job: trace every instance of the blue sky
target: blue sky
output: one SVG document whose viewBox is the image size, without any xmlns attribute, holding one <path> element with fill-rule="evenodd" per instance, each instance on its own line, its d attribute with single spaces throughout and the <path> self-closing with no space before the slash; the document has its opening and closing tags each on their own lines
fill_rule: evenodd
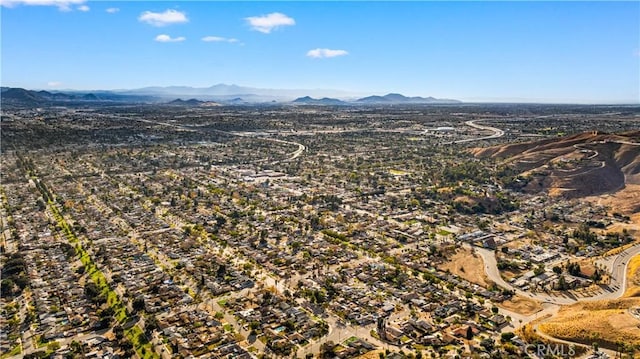
<svg viewBox="0 0 640 359">
<path fill-rule="evenodd" d="M 342 90 L 369 94 L 395 92 L 411 95 L 453 98 L 471 101 L 528 101 L 601 103 L 640 102 L 640 2 L 285 2 L 133 1 L 125 2 L 66 0 L 1 0 L 1 85 L 40 89 L 115 89 L 178 85 L 205 87 L 220 83 L 267 88 L 317 88 Z"/>
</svg>

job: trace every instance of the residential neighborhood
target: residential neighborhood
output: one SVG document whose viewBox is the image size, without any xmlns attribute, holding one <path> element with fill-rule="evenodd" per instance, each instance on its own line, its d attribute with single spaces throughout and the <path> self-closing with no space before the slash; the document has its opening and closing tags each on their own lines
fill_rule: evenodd
<svg viewBox="0 0 640 359">
<path fill-rule="evenodd" d="M 590 299 L 614 299 L 625 290 L 626 261 L 639 251 L 628 210 L 575 197 L 556 197 L 523 188 L 522 181 L 537 181 L 498 161 L 476 156 L 477 148 L 520 139 L 523 133 L 541 134 L 552 119 L 531 128 L 514 127 L 513 115 L 494 110 L 405 107 L 329 109 L 324 107 L 190 108 L 122 107 L 124 108 L 19 110 L 3 109 L 1 206 L 2 300 L 0 346 L 4 357 L 176 358 L 377 357 L 525 357 L 527 345 L 545 337 L 527 337 L 527 328 L 558 307 Z M 596 119 L 586 119 L 575 132 L 594 126 Z M 492 127 L 501 136 L 486 139 Z"/>
</svg>

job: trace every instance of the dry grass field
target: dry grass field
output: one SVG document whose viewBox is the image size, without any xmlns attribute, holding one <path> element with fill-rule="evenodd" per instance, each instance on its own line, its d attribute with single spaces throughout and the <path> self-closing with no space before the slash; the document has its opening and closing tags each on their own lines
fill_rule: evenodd
<svg viewBox="0 0 640 359">
<path fill-rule="evenodd" d="M 628 214 L 631 214 L 631 225 L 629 225 L 630 229 L 640 230 L 640 184 L 636 183 L 630 183 L 625 185 L 625 187 L 619 191 L 595 197 L 588 197 L 587 200 L 594 200 L 598 201 L 602 204 L 609 205 L 616 209 L 617 212 Z M 610 228 L 610 230 L 619 230 L 616 228 Z M 622 225 L 623 229 L 626 226 Z"/>
<path fill-rule="evenodd" d="M 359 356 L 358 359 L 379 359 L 381 353 L 383 354 L 386 352 L 383 350 L 374 350 L 372 351 L 371 351 Z"/>
<path fill-rule="evenodd" d="M 616 255 L 629 248 L 637 244 L 637 242 L 632 242 L 627 244 L 610 250 L 604 253 L 603 256 L 607 256 Z M 612 226 L 609 227 L 613 227 L 613 224 Z"/>
<path fill-rule="evenodd" d="M 629 260 L 627 271 L 627 288 L 625 292 L 624 297 L 640 297 L 640 255 L 636 255 L 636 256 Z"/>
<path fill-rule="evenodd" d="M 602 348 L 616 349 L 616 342 L 621 341 L 628 344 L 640 345 L 640 321 L 629 313 L 629 308 L 640 306 L 640 298 L 622 298 L 624 299 L 602 301 L 584 302 L 564 307 L 551 319 L 539 325 L 539 330 L 553 337 L 589 345 L 597 341 Z"/>
<path fill-rule="evenodd" d="M 541 336 L 539 332 L 535 328 L 541 323 L 547 320 L 552 315 L 548 314 L 544 316 L 533 321 L 528 324 L 521 327 L 515 330 L 515 333 L 527 343 L 539 343 L 554 344 L 562 346 L 564 350 L 568 350 L 569 348 L 568 344 L 561 343 L 555 340 L 551 340 L 546 337 Z M 571 346 L 576 353 L 576 357 L 580 357 L 585 354 L 589 351 L 584 346 L 578 345 L 576 346 Z"/>
<path fill-rule="evenodd" d="M 489 286 L 489 282 L 484 269 L 484 263 L 482 259 L 479 255 L 472 253 L 472 251 L 466 248 L 460 248 L 449 260 L 439 266 L 440 270 L 448 271 L 463 278 L 472 283 L 485 287 Z"/>
</svg>

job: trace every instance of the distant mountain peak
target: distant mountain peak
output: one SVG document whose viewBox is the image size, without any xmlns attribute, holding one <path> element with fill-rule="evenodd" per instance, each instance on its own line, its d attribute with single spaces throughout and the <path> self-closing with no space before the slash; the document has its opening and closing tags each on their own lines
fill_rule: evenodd
<svg viewBox="0 0 640 359">
<path fill-rule="evenodd" d="M 100 100 L 99 97 L 92 93 L 88 93 L 90 94 L 83 95 L 82 98 L 84 100 L 96 101 Z"/>
<path fill-rule="evenodd" d="M 457 100 L 447 99 L 438 99 L 430 96 L 426 98 L 422 97 L 408 97 L 398 93 L 390 93 L 383 96 L 370 96 L 358 99 L 356 102 L 361 103 L 391 104 L 395 103 L 400 104 L 404 103 L 407 104 L 448 104 L 461 103 Z"/>
<path fill-rule="evenodd" d="M 305 97 L 300 97 L 291 102 L 295 104 L 312 105 L 346 105 L 347 103 L 341 100 L 333 98 L 325 97 L 319 99 L 315 99 L 309 96 L 303 96 Z"/>
<path fill-rule="evenodd" d="M 183 100 L 180 98 L 178 98 L 168 103 L 168 104 L 175 105 L 198 105 L 203 103 L 203 101 L 198 100 L 194 98 L 192 98 L 188 100 Z"/>
<path fill-rule="evenodd" d="M 207 107 L 220 106 L 220 104 L 216 102 L 210 101 L 203 101 L 193 98 L 192 98 L 188 100 L 183 100 L 179 98 L 174 100 L 167 103 L 168 105 L 187 106 L 202 106 Z"/>
</svg>

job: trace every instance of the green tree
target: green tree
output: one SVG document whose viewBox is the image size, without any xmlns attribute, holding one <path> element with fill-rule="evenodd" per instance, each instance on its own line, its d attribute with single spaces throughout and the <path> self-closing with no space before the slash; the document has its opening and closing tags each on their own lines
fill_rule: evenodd
<svg viewBox="0 0 640 359">
<path fill-rule="evenodd" d="M 142 311 L 145 309 L 145 301 L 143 296 L 141 295 L 140 295 L 133 300 L 132 305 L 133 311 L 137 313 L 137 312 Z"/>
<path fill-rule="evenodd" d="M 501 334 L 501 342 L 506 343 L 511 341 L 515 336 L 516 335 L 512 332 L 505 332 Z"/>
</svg>

